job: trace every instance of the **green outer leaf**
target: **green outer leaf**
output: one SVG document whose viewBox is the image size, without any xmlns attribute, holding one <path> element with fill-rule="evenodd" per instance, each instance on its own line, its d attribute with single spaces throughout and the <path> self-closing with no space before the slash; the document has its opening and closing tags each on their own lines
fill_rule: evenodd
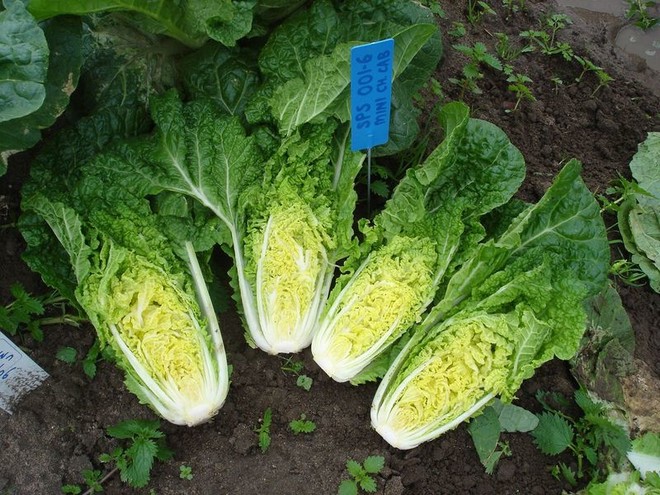
<svg viewBox="0 0 660 495">
<path fill-rule="evenodd" d="M 42 30 L 34 19 L 26 9 L 24 3 L 20 0 L 4 0 L 3 4 L 6 10 L 0 11 L 0 122 L 22 117 L 36 111 L 43 103 L 46 96 L 45 80 L 47 75 L 49 51 L 47 40 Z"/>
<path fill-rule="evenodd" d="M 660 132 L 649 132 L 645 141 L 639 144 L 637 153 L 633 157 L 630 163 L 630 168 L 633 176 L 641 188 L 651 195 L 649 196 L 641 194 L 635 194 L 636 198 L 640 205 L 653 207 L 657 209 L 660 199 L 660 167 L 657 166 L 660 161 Z"/>
<path fill-rule="evenodd" d="M 652 289 L 660 293 L 660 268 L 641 251 L 636 244 L 636 236 L 637 232 L 633 229 L 631 217 L 640 214 L 640 210 L 636 204 L 636 198 L 628 195 L 620 205 L 617 213 L 618 225 L 625 248 L 631 255 L 632 262 L 638 265 L 647 276 Z M 651 210 L 648 214 L 657 216 L 657 211 Z"/>
<path fill-rule="evenodd" d="M 594 295 L 600 292 L 605 285 L 607 278 L 607 267 L 609 263 L 609 247 L 599 205 L 580 177 L 581 165 L 577 160 L 571 160 L 564 167 L 539 203 L 526 214 L 521 215 L 519 224 L 525 228 L 520 237 L 521 245 L 514 250 L 514 255 L 536 246 L 543 246 L 547 248 L 564 251 L 567 266 L 576 274 L 576 278 L 586 287 L 588 295 Z M 509 241 L 505 233 L 503 242 Z"/>
<path fill-rule="evenodd" d="M 602 292 L 587 301 L 587 330 L 577 354 L 571 361 L 571 371 L 580 385 L 602 399 L 614 403 L 625 409 L 625 403 L 621 378 L 631 374 L 635 368 L 633 359 L 635 344 L 634 333 L 629 317 L 615 288 L 609 283 Z"/>
<path fill-rule="evenodd" d="M 253 13 L 257 0 L 241 1 L 224 1 L 223 8 L 232 14 L 228 15 L 223 11 L 222 16 L 216 15 L 208 19 L 204 19 L 208 35 L 213 39 L 227 46 L 235 46 L 237 41 L 249 34 L 252 29 Z M 209 2 L 207 8 L 211 7 L 213 3 Z"/>
<path fill-rule="evenodd" d="M 48 0 L 30 0 L 29 11 L 40 21 L 57 15 L 68 14 L 82 15 L 102 12 L 125 11 L 135 14 L 141 27 L 149 31 L 168 35 L 191 47 L 200 47 L 210 37 L 226 43 L 235 43 L 237 36 L 242 37 L 250 31 L 251 25 L 245 13 L 254 2 L 239 2 L 238 7 L 230 0 L 187 0 L 183 6 L 180 2 L 169 0 L 162 0 L 155 2 L 147 2 L 139 0 L 59 0 L 55 2 Z M 232 24 L 236 15 L 236 25 Z"/>
<path fill-rule="evenodd" d="M 69 17 L 63 17 L 44 23 L 43 27 L 50 51 L 50 56 L 45 84 L 45 98 L 43 104 L 35 111 L 28 115 L 5 122 L 0 122 L 0 150 L 5 167 L 9 153 L 30 148 L 37 143 L 41 136 L 39 130 L 44 129 L 52 125 L 56 119 L 67 107 L 70 96 L 76 87 L 80 73 L 82 62 L 82 23 L 79 18 Z"/>
<path fill-rule="evenodd" d="M 499 413 L 499 422 L 503 431 L 510 432 L 528 432 L 534 429 L 538 424 L 538 418 L 531 412 L 521 407 L 511 404 L 503 404 L 500 412 Z"/>
<path fill-rule="evenodd" d="M 310 59 L 306 62 L 303 79 L 293 78 L 277 89 L 271 101 L 273 111 L 283 133 L 288 135 L 296 128 L 320 115 L 331 105 L 336 105 L 339 97 L 347 99 L 349 95 L 345 90 L 350 84 L 350 48 L 358 44 L 357 42 L 338 44 L 330 55 Z M 391 37 L 395 40 L 393 75 L 394 79 L 401 73 L 420 49 L 437 30 L 434 25 L 418 24 L 407 28 Z"/>
<path fill-rule="evenodd" d="M 269 37 L 266 44 L 259 54 L 259 65 L 262 72 L 278 86 L 287 80 L 304 77 L 304 68 L 306 61 L 316 56 L 328 54 L 334 47 L 340 39 L 342 26 L 337 12 L 329 0 L 319 0 L 312 3 L 308 10 L 300 11 L 289 18 L 277 27 Z"/>
<path fill-rule="evenodd" d="M 68 254 L 78 283 L 85 279 L 91 268 L 90 258 L 93 253 L 83 232 L 83 224 L 78 214 L 71 208 L 59 202 L 54 203 L 48 200 L 45 196 L 37 194 L 23 201 L 23 208 L 32 210 L 40 215 L 49 225 Z"/>
<path fill-rule="evenodd" d="M 184 83 L 187 91 L 193 99 L 209 98 L 217 104 L 221 110 L 231 115 L 241 115 L 244 111 L 248 101 L 255 91 L 259 78 L 258 68 L 256 62 L 256 55 L 252 55 L 246 49 L 240 50 L 227 48 L 219 44 L 209 42 L 200 49 L 195 51 L 184 58 L 180 65 Z"/>
<path fill-rule="evenodd" d="M 495 451 L 497 447 L 502 429 L 499 422 L 497 412 L 491 407 L 485 407 L 482 414 L 469 421 L 468 429 L 481 463 L 486 466 Z"/>
<path fill-rule="evenodd" d="M 586 296 L 597 294 L 606 283 L 610 256 L 605 227 L 598 204 L 580 177 L 581 164 L 576 160 L 570 160 L 555 179 L 552 185 L 537 204 L 524 210 L 510 225 L 506 232 L 497 239 L 480 245 L 478 250 L 453 276 L 449 281 L 441 302 L 432 310 L 433 314 L 428 321 L 438 321 L 464 299 L 489 276 L 508 262 L 511 257 L 519 257 L 531 250 L 540 249 L 562 254 L 564 269 L 573 274 L 567 281 L 584 291 Z M 573 354 L 563 355 L 567 360 Z"/>
<path fill-rule="evenodd" d="M 647 206 L 633 209 L 630 213 L 628 218 L 634 241 L 639 251 L 652 262 L 660 270 L 660 199 L 658 199 L 654 208 Z"/>
<path fill-rule="evenodd" d="M 306 0 L 267 0 L 269 1 L 259 0 L 255 8 L 255 16 L 260 21 L 270 24 L 288 16 L 306 2 Z"/>
</svg>

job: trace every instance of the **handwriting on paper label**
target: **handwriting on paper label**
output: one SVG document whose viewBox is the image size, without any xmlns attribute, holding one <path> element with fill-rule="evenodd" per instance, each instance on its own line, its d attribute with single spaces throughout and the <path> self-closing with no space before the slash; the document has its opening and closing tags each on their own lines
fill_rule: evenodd
<svg viewBox="0 0 660 495">
<path fill-rule="evenodd" d="M 392 84 L 392 76 L 394 49 L 394 39 L 388 39 L 376 42 L 358 46 L 351 48 L 351 129 L 352 133 L 351 146 L 353 151 L 369 149 L 375 146 L 387 143 L 389 136 L 389 131 Z"/>
<path fill-rule="evenodd" d="M 39 386 L 49 375 L 31 359 L 19 348 L 12 343 L 8 338 L 0 333 L 0 408 L 10 413 L 19 400 L 28 392 Z"/>
</svg>

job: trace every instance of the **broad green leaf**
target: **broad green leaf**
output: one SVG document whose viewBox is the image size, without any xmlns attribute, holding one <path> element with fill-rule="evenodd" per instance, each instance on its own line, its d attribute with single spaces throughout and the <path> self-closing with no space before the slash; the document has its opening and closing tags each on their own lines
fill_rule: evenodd
<svg viewBox="0 0 660 495">
<path fill-rule="evenodd" d="M 658 165 L 660 162 L 660 132 L 649 132 L 645 141 L 639 144 L 637 153 L 633 157 L 630 163 L 630 169 L 635 180 L 642 189 L 647 192 L 649 196 L 642 194 L 635 195 L 640 205 L 658 208 L 658 201 L 660 201 L 660 173 Z"/>
<path fill-rule="evenodd" d="M 174 0 L 167 0 L 156 2 L 145 2 L 137 0 L 87 0 L 83 2 L 79 0 L 61 0 L 55 3 L 48 0 L 30 0 L 29 11 L 40 21 L 59 15 L 68 14 L 82 15 L 95 13 L 120 11 L 132 14 L 139 26 L 147 31 L 170 36 L 191 47 L 200 47 L 209 37 L 228 45 L 233 45 L 239 39 L 248 34 L 251 29 L 253 1 L 233 2 L 229 0 L 188 0 L 184 5 Z"/>
<path fill-rule="evenodd" d="M 347 99 L 349 94 L 345 91 L 350 82 L 350 48 L 358 43 L 339 43 L 330 55 L 310 59 L 306 62 L 303 78 L 291 79 L 276 90 L 271 103 L 275 117 L 279 121 L 282 132 L 288 135 L 296 128 L 320 115 L 330 106 L 339 104 L 335 101 L 340 97 Z M 433 25 L 419 24 L 407 28 L 393 36 L 395 43 L 394 66 L 394 79 L 405 69 L 415 55 L 435 32 L 437 28 Z"/>
<path fill-rule="evenodd" d="M 367 473 L 377 474 L 382 470 L 385 464 L 385 460 L 383 456 L 368 456 L 363 463 L 364 468 Z"/>
<path fill-rule="evenodd" d="M 133 487 L 138 488 L 146 486 L 149 481 L 152 467 L 158 450 L 156 443 L 152 440 L 147 438 L 137 438 L 131 446 L 126 451 L 126 455 L 128 455 L 130 460 L 126 469 L 121 471 L 121 479 Z"/>
<path fill-rule="evenodd" d="M 555 455 L 559 454 L 568 448 L 572 443 L 574 434 L 571 426 L 567 420 L 556 414 L 548 412 L 544 412 L 539 417 L 539 424 L 531 433 L 534 438 L 536 444 L 543 453 L 549 455 Z"/>
<path fill-rule="evenodd" d="M 319 115 L 341 95 L 350 82 L 350 50 L 351 44 L 339 44 L 332 55 L 315 58 L 308 61 L 305 66 L 305 79 L 291 79 L 277 89 L 271 101 L 273 113 L 283 134 L 290 135 L 297 127 Z"/>
<path fill-rule="evenodd" d="M 209 42 L 200 49 L 187 56 L 180 65 L 186 90 L 190 96 L 196 99 L 203 98 L 209 98 L 215 102 L 221 110 L 230 115 L 240 115 L 244 112 L 247 102 L 255 91 L 259 78 L 258 70 L 255 59 L 256 55 L 250 53 L 246 50 L 231 49 L 215 43 Z"/>
<path fill-rule="evenodd" d="M 633 263 L 637 264 L 648 277 L 653 290 L 660 293 L 660 173 L 657 166 L 660 155 L 660 132 L 650 132 L 645 141 L 641 143 L 630 164 L 630 168 L 637 183 L 627 190 L 617 212 L 619 228 L 626 249 L 630 252 Z"/>
<path fill-rule="evenodd" d="M 83 232 L 83 224 L 78 214 L 71 208 L 60 202 L 53 203 L 42 195 L 35 195 L 24 200 L 24 206 L 37 213 L 46 221 L 55 234 L 67 253 L 76 278 L 80 283 L 87 275 L 91 268 L 90 259 L 92 255 L 92 250 Z"/>
<path fill-rule="evenodd" d="M 564 167 L 549 190 L 534 208 L 521 217 L 520 225 L 525 226 L 521 234 L 521 242 L 515 253 L 537 246 L 551 247 L 565 252 L 566 263 L 576 274 L 581 283 L 585 285 L 590 296 L 596 294 L 605 286 L 607 270 L 603 269 L 609 262 L 609 249 L 598 204 L 580 177 L 581 164 L 575 160 L 571 160 Z"/>
<path fill-rule="evenodd" d="M 528 432 L 534 429 L 538 424 L 538 419 L 535 414 L 521 407 L 511 404 L 503 404 L 502 409 L 499 413 L 499 421 L 503 431 L 510 432 Z"/>
<path fill-rule="evenodd" d="M 346 464 L 346 468 L 350 475 L 356 478 L 363 476 L 364 470 L 360 463 L 354 460 L 349 459 Z"/>
<path fill-rule="evenodd" d="M 480 460 L 485 467 L 493 455 L 497 447 L 502 429 L 496 411 L 491 407 L 485 407 L 482 414 L 469 421 L 468 429 Z"/>
<path fill-rule="evenodd" d="M 338 495 L 358 495 L 358 487 L 354 480 L 342 480 L 339 486 Z"/>
<path fill-rule="evenodd" d="M 218 4 L 222 4 L 225 11 L 221 13 L 216 11 L 214 16 L 204 19 L 209 37 L 229 47 L 235 46 L 237 41 L 247 36 L 252 31 L 253 10 L 258 0 L 243 0 L 237 1 L 206 2 L 206 9 L 214 8 Z"/>
<path fill-rule="evenodd" d="M 77 356 L 77 349 L 70 347 L 62 347 L 58 349 L 56 354 L 56 358 L 61 361 L 70 364 L 75 363 Z"/>
<path fill-rule="evenodd" d="M 25 116 L 39 109 L 43 103 L 46 96 L 46 80 L 48 67 L 49 47 L 43 31 L 32 16 L 26 9 L 24 3 L 20 0 L 3 0 L 5 10 L 0 11 L 0 123 Z"/>
<path fill-rule="evenodd" d="M 78 80 L 82 63 L 82 24 L 80 18 L 70 17 L 64 17 L 43 23 L 42 27 L 47 41 L 50 53 L 46 78 L 44 82 L 45 92 L 45 98 L 42 105 L 36 110 L 25 116 L 0 123 L 0 153 L 5 166 L 9 155 L 13 152 L 30 148 L 38 142 L 41 137 L 40 130 L 50 127 L 56 119 L 67 107 L 70 96 L 76 87 Z"/>
<path fill-rule="evenodd" d="M 509 226 L 508 230 L 496 240 L 480 245 L 477 251 L 450 280 L 441 302 L 433 311 L 443 314 L 465 299 L 473 289 L 480 286 L 486 278 L 514 257 L 535 256 L 534 252 L 540 249 L 551 252 L 562 253 L 562 267 L 574 275 L 569 279 L 575 290 L 584 290 L 587 296 L 597 294 L 605 286 L 609 263 L 609 249 L 604 225 L 597 202 L 580 177 L 581 164 L 574 159 L 567 163 L 538 203 L 522 212 Z M 566 351 L 565 358 L 571 358 L 574 351 Z"/>
<path fill-rule="evenodd" d="M 656 202 L 655 209 L 648 206 L 633 209 L 628 218 L 633 238 L 639 252 L 649 259 L 655 266 L 660 268 L 660 197 Z M 638 196 L 639 200 L 644 196 Z"/>
</svg>

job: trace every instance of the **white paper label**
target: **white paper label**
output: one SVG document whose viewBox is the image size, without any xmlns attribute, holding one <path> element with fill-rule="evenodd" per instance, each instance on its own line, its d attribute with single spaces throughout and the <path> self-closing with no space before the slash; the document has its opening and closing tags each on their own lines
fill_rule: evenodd
<svg viewBox="0 0 660 495">
<path fill-rule="evenodd" d="M 7 337 L 0 333 L 0 408 L 11 414 L 11 412 L 22 396 L 39 386 L 49 375 L 20 349 L 11 342 Z"/>
</svg>

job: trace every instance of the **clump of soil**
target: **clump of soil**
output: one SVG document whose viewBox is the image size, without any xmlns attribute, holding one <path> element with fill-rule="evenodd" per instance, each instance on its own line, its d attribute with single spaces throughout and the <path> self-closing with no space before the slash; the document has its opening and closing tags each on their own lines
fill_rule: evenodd
<svg viewBox="0 0 660 495">
<path fill-rule="evenodd" d="M 378 477 L 378 493 L 389 495 L 492 494 L 498 493 L 555 494 L 572 489 L 564 480 L 553 477 L 550 470 L 557 462 L 574 463 L 569 455 L 552 458 L 540 454 L 527 434 L 505 434 L 512 455 L 502 459 L 493 475 L 486 475 L 464 425 L 411 451 L 399 451 L 388 446 L 369 426 L 369 408 L 376 385 L 357 387 L 333 382 L 316 366 L 308 350 L 292 358 L 303 361 L 305 373 L 315 381 L 309 392 L 296 386 L 296 376 L 281 370 L 286 360 L 247 347 L 236 311 L 230 310 L 221 315 L 221 326 L 233 369 L 232 384 L 227 402 L 213 422 L 192 429 L 162 424 L 175 458 L 155 465 L 148 489 L 130 490 L 116 475 L 104 484 L 104 493 L 181 494 L 235 494 L 248 495 L 333 494 L 346 475 L 345 462 L 350 458 L 361 460 L 368 455 L 384 455 L 387 466 Z M 462 93 L 448 78 L 459 78 L 467 58 L 450 48 L 450 44 L 482 41 L 494 52 L 494 33 L 504 32 L 517 44 L 520 31 L 537 28 L 541 16 L 558 11 L 554 2 L 527 1 L 526 10 L 510 15 L 494 1 L 497 15 L 487 15 L 474 27 L 465 22 L 466 1 L 445 2 L 446 19 L 438 19 L 446 39 L 445 59 L 435 75 L 442 88 L 442 102 L 464 97 L 474 115 L 501 126 L 527 159 L 528 174 L 519 196 L 530 201 L 538 200 L 567 159 L 575 157 L 584 163 L 584 179 L 593 192 L 601 193 L 619 176 L 629 177 L 628 163 L 648 131 L 659 129 L 660 101 L 645 68 L 616 50 L 603 27 L 576 21 L 560 33 L 561 40 L 569 42 L 577 53 L 605 69 L 615 80 L 596 91 L 597 79 L 586 76 L 580 84 L 573 82 L 581 70 L 575 63 L 537 53 L 524 54 L 511 63 L 516 71 L 527 74 L 536 101 L 523 101 L 515 112 L 515 99 L 502 73 L 484 68 L 484 78 L 477 82 L 483 94 Z M 86 469 L 109 470 L 98 461 L 98 455 L 113 450 L 117 442 L 104 434 L 104 428 L 126 419 L 155 417 L 122 385 L 122 376 L 114 366 L 101 361 L 96 377 L 89 381 L 79 365 L 71 366 L 55 359 L 57 348 L 70 345 L 83 355 L 94 341 L 91 328 L 56 327 L 47 329 L 43 343 L 16 340 L 51 376 L 42 386 L 28 395 L 11 416 L 0 412 L 3 422 L 0 440 L 0 494 L 56 494 L 64 483 L 82 483 L 81 472 Z M 9 301 L 9 286 L 18 280 L 33 294 L 47 290 L 20 260 L 24 242 L 12 224 L 19 215 L 19 190 L 28 170 L 17 158 L 0 181 L 0 302 Z M 660 339 L 657 334 L 660 296 L 645 286 L 631 287 L 614 280 L 636 333 L 636 358 L 646 363 L 656 378 L 660 372 Z M 518 404 L 539 412 L 533 393 L 540 389 L 571 395 L 576 386 L 565 363 L 554 360 L 540 368 L 518 393 Z M 259 451 L 255 429 L 267 407 L 273 409 L 272 444 L 266 454 Z M 287 423 L 303 414 L 318 424 L 312 435 L 293 435 Z M 455 20 L 466 23 L 466 33 L 461 39 L 446 35 Z M 193 480 L 179 478 L 179 465 L 192 467 Z M 429 111 L 441 98 L 429 92 L 425 105 Z M 626 256 L 615 243 L 612 255 L 617 258 Z M 560 86 L 552 78 L 564 80 Z"/>
</svg>

